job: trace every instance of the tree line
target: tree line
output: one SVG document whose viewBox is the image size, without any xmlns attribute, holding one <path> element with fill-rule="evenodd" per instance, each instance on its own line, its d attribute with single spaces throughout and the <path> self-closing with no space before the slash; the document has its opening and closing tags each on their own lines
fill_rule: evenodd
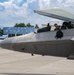
<svg viewBox="0 0 74 75">
<path fill-rule="evenodd" d="M 0 35 L 4 34 L 3 33 L 3 29 L 0 28 Z"/>
<path fill-rule="evenodd" d="M 13 26 L 16 27 L 34 27 L 34 25 L 32 25 L 29 23 L 26 24 L 22 23 L 17 24 L 19 23 L 17 23 Z M 39 27 L 36 23 L 35 28 L 39 28 Z"/>
<path fill-rule="evenodd" d="M 26 23 L 17 23 L 13 26 L 16 27 L 35 27 L 29 23 L 25 24 Z"/>
</svg>

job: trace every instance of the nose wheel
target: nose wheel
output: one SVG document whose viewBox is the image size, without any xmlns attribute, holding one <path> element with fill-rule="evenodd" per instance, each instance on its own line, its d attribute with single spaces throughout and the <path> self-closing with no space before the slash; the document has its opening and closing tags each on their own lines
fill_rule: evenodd
<svg viewBox="0 0 74 75">
<path fill-rule="evenodd" d="M 32 56 L 34 56 L 33 52 L 31 55 Z"/>
</svg>

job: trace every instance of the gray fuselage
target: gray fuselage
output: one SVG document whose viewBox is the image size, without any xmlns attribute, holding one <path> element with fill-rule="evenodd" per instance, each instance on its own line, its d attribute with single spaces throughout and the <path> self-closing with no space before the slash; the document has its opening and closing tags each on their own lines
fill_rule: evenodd
<svg viewBox="0 0 74 75">
<path fill-rule="evenodd" d="M 38 54 L 45 55 L 50 55 L 55 56 L 66 57 L 70 55 L 70 53 L 74 53 L 74 40 L 73 42 L 74 38 L 74 29 L 65 29 L 67 30 L 62 30 L 63 34 L 63 37 L 60 39 L 56 39 L 55 36 L 57 31 L 51 31 L 39 33 L 34 34 L 36 33 L 25 34 L 27 35 L 18 36 L 10 38 L 7 38 L 0 42 L 0 46 L 3 48 L 11 50 L 23 52 L 28 53 Z"/>
</svg>

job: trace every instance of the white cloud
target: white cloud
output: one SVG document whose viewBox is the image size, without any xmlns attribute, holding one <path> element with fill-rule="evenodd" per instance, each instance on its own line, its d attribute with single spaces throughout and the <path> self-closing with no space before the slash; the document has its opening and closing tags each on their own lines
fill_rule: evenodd
<svg viewBox="0 0 74 75">
<path fill-rule="evenodd" d="M 51 7 L 50 6 L 50 0 L 39 0 L 39 3 L 40 9 L 47 8 Z"/>
<path fill-rule="evenodd" d="M 6 8 L 4 6 L 0 5 L 0 11 L 2 11 Z"/>
<path fill-rule="evenodd" d="M 27 0 L 27 3 L 31 3 L 37 0 Z"/>
<path fill-rule="evenodd" d="M 19 22 L 23 22 L 25 21 L 21 21 L 26 18 L 29 12 L 28 13 L 28 8 L 26 7 L 28 7 L 27 3 L 23 3 L 23 5 L 21 7 L 17 5 L 23 0 L 10 0 L 2 3 L 0 1 L 0 17 L 1 15 L 0 20 L 1 20 L 0 25 L 3 25 L 1 24 L 6 25 L 13 25 L 18 22 L 19 24 Z M 16 3 L 17 3 L 17 4 L 16 5 Z M 5 8 L 5 9 L 4 10 L 4 8 Z"/>
<path fill-rule="evenodd" d="M 56 0 L 60 3 L 62 3 L 63 0 Z"/>
<path fill-rule="evenodd" d="M 66 8 L 64 7 L 73 7 L 74 9 L 74 0 L 56 0 L 59 2 L 57 3 L 58 7 Z"/>
<path fill-rule="evenodd" d="M 66 3 L 70 3 L 74 2 L 74 0 L 67 0 Z"/>
<path fill-rule="evenodd" d="M 6 11 L 5 12 L 9 13 L 7 15 L 10 15 L 14 17 L 23 17 L 27 15 L 27 4 L 25 2 L 22 7 L 19 7 L 16 3 L 20 3 L 22 0 L 11 0 L 7 2 L 1 3 L 1 5 L 3 5 L 5 8 Z M 15 3 L 15 2 L 17 2 Z"/>
<path fill-rule="evenodd" d="M 33 24 L 39 23 L 37 24 L 45 23 L 49 22 L 49 20 L 49 18 L 40 16 L 41 15 L 37 15 L 33 13 L 33 9 L 37 8 L 38 9 L 44 9 L 45 8 L 46 9 L 52 7 L 50 4 L 51 0 L 26 0 L 26 2 L 23 2 L 23 0 L 10 0 L 6 1 L 2 3 L 0 1 L 0 18 L 1 22 L 0 20 L 0 26 L 1 24 L 5 25 L 9 25 L 7 24 L 11 25 L 15 25 L 13 24 L 22 22 L 27 23 L 29 22 Z M 56 0 L 54 1 L 58 4 L 56 4 L 53 2 L 54 7 L 59 7 L 63 8 L 72 7 L 74 8 L 74 0 Z M 20 7 L 21 2 L 22 4 Z M 52 20 L 54 19 L 50 19 L 51 20 Z"/>
<path fill-rule="evenodd" d="M 71 7 L 70 6 L 74 7 L 74 0 L 67 0 L 65 3 L 66 8 L 67 7 Z"/>
</svg>

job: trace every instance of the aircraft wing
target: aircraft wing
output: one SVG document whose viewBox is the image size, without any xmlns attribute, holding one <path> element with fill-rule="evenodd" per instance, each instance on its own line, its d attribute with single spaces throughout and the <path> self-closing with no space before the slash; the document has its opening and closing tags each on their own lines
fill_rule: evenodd
<svg viewBox="0 0 74 75">
<path fill-rule="evenodd" d="M 49 17 L 55 18 L 60 20 L 67 21 L 74 22 L 74 12 L 70 12 L 70 11 L 63 9 L 55 8 L 53 9 L 41 10 L 34 10 L 34 12 L 39 14 L 42 15 Z"/>
</svg>

